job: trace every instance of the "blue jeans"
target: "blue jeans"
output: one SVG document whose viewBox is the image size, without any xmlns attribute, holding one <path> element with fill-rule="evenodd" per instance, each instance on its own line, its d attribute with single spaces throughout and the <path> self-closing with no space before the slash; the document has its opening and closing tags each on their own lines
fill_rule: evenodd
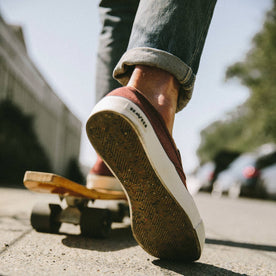
<svg viewBox="0 0 276 276">
<path fill-rule="evenodd" d="M 183 109 L 191 98 L 196 74 L 198 70 L 200 59 L 216 2 L 216 0 L 102 0 L 99 5 L 102 28 L 99 39 L 96 84 L 96 100 L 98 101 L 110 91 L 122 85 L 127 84 L 135 65 L 144 65 L 153 66 L 164 70 L 174 75 L 181 85 L 180 88 L 177 111 Z M 112 78 L 112 73 L 115 80 Z"/>
</svg>

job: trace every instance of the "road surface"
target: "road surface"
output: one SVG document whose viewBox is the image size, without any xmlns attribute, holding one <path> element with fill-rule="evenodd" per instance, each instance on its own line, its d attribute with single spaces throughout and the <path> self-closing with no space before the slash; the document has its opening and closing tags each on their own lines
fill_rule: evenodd
<svg viewBox="0 0 276 276">
<path fill-rule="evenodd" d="M 201 259 L 193 264 L 175 262 L 161 261 L 149 255 L 138 246 L 132 236 L 128 219 L 122 224 L 114 224 L 110 239 L 100 240 L 85 238 L 80 235 L 79 227 L 67 224 L 63 224 L 59 234 L 48 234 L 38 233 L 31 228 L 29 220 L 31 210 L 34 203 L 42 200 L 54 202 L 58 200 L 56 196 L 37 194 L 21 189 L 0 188 L 0 275 L 194 275 L 276 275 L 276 202 L 248 199 L 213 198 L 208 194 L 196 194 L 195 199 L 205 223 L 206 231 L 206 244 Z"/>
</svg>

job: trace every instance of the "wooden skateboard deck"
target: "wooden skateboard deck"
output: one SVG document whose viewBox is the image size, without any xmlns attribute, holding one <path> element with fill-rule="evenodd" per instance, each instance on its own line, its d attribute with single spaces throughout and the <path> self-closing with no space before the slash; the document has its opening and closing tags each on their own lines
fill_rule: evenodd
<svg viewBox="0 0 276 276">
<path fill-rule="evenodd" d="M 126 199 L 125 193 L 122 191 L 113 191 L 101 189 L 88 189 L 85 187 L 64 177 L 55 174 L 49 173 L 40 172 L 32 171 L 26 171 L 23 182 L 26 188 L 32 191 L 43 193 L 57 194 L 61 196 L 71 196 L 84 198 L 94 200 L 98 199 L 109 200 L 117 200 Z"/>
</svg>

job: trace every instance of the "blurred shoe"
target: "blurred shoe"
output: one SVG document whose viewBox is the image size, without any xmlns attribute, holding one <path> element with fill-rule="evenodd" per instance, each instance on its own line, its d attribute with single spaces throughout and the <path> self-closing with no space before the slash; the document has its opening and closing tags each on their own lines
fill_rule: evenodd
<svg viewBox="0 0 276 276">
<path fill-rule="evenodd" d="M 133 88 L 129 87 L 124 87 L 115 90 L 102 99 L 95 107 L 87 123 L 87 134 L 95 150 L 100 154 L 124 187 L 129 200 L 131 214 L 132 230 L 135 238 L 142 248 L 153 256 L 164 259 L 179 259 L 187 261 L 194 261 L 200 257 L 204 243 L 205 236 L 204 227 L 196 206 L 186 187 L 185 176 L 183 171 L 179 153 L 171 136 L 161 116 L 143 95 Z"/>
<path fill-rule="evenodd" d="M 86 187 L 89 189 L 101 189 L 117 191 L 122 191 L 123 189 L 119 181 L 115 178 L 111 172 L 100 157 L 98 155 L 96 162 L 92 168 L 87 176 Z"/>
</svg>

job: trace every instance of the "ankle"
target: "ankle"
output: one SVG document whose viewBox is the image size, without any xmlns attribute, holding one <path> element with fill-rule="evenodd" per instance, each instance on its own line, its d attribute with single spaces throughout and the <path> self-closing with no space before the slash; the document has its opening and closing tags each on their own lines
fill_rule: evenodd
<svg viewBox="0 0 276 276">
<path fill-rule="evenodd" d="M 153 67 L 137 65 L 134 70 L 130 79 L 127 85 L 135 88 L 139 90 L 151 103 L 160 114 L 163 118 L 170 133 L 172 134 L 172 132 L 177 105 L 179 85 L 178 81 L 169 73 L 163 70 Z"/>
<path fill-rule="evenodd" d="M 107 176 L 113 176 L 113 175 L 109 169 L 105 164 L 100 156 L 97 153 L 97 159 L 94 165 L 90 170 L 90 174 L 100 175 Z"/>
</svg>

